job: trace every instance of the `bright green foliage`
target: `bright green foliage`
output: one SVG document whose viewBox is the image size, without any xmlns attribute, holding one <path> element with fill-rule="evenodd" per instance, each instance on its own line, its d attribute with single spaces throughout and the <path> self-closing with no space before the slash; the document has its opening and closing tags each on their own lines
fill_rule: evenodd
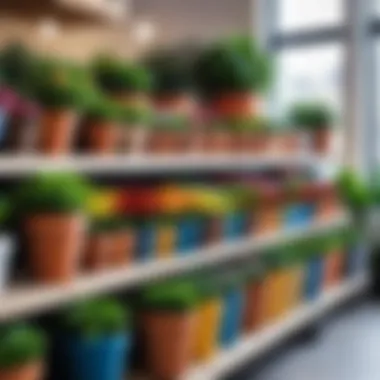
<svg viewBox="0 0 380 380">
<path fill-rule="evenodd" d="M 15 204 L 20 214 L 43 213 L 69 213 L 79 211 L 85 208 L 85 202 L 90 193 L 91 189 L 89 185 L 79 176 L 69 173 L 41 173 L 31 178 L 21 185 L 16 195 Z"/>
<path fill-rule="evenodd" d="M 329 106 L 325 104 L 314 102 L 304 102 L 302 103 L 298 103 L 293 105 L 290 110 L 288 116 L 289 121 L 292 125 L 296 127 L 315 130 L 320 129 L 325 129 L 331 127 L 334 119 L 333 113 Z"/>
<path fill-rule="evenodd" d="M 102 91 L 112 94 L 143 92 L 149 91 L 151 87 L 151 78 L 149 72 L 144 67 L 103 56 L 98 58 L 92 65 L 92 70 L 95 81 Z"/>
<path fill-rule="evenodd" d="M 64 323 L 69 332 L 75 333 L 86 338 L 96 338 L 121 333 L 130 326 L 130 315 L 127 309 L 120 303 L 110 298 L 104 298 L 100 299 L 95 299 L 78 304 L 70 309 L 64 316 Z"/>
<path fill-rule="evenodd" d="M 162 311 L 182 312 L 193 309 L 196 305 L 199 299 L 195 286 L 189 282 L 184 282 L 172 281 L 170 282 L 152 285 L 141 294 L 141 304 L 144 309 Z"/>
<path fill-rule="evenodd" d="M 45 353 L 46 349 L 46 341 L 44 335 L 38 330 L 26 325 L 18 325 L 4 328 L 0 333 L 0 369 L 10 369 L 25 365 L 41 359 Z"/>
</svg>

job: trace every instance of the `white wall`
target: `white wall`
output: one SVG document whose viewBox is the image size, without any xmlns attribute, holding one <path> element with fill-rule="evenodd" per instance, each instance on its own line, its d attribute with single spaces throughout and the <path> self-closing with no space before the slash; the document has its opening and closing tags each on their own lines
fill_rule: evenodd
<svg viewBox="0 0 380 380">
<path fill-rule="evenodd" d="M 133 9 L 134 16 L 138 19 L 145 19 L 151 21 L 155 26 L 157 30 L 156 43 L 160 45 L 167 45 L 176 44 L 186 41 L 204 42 L 217 39 L 224 36 L 251 32 L 254 19 L 253 9 L 253 0 L 134 0 Z"/>
</svg>

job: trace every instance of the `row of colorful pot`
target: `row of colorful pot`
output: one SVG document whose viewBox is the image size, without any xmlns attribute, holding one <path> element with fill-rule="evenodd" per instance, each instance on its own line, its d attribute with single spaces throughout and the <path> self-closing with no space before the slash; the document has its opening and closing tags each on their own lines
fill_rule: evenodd
<svg viewBox="0 0 380 380">
<path fill-rule="evenodd" d="M 1 120 L 0 149 L 4 151 L 16 151 L 22 153 L 51 153 L 68 154 L 73 151 L 80 152 L 85 152 L 97 155 L 110 155 L 120 153 L 134 153 L 175 154 L 197 152 L 207 154 L 223 153 L 240 154 L 270 154 L 294 153 L 307 150 L 309 133 L 293 130 L 273 130 L 260 126 L 260 120 L 256 121 L 254 127 L 233 127 L 227 123 L 200 127 L 195 127 L 181 120 L 167 118 L 149 127 L 140 123 L 128 124 L 112 119 L 108 120 L 100 117 L 76 117 L 72 112 L 54 111 L 39 113 L 36 107 L 22 99 L 14 92 L 9 89 L 1 89 L 0 94 L 0 108 Z M 329 149 L 330 138 L 324 135 L 328 130 L 318 131 L 320 137 L 311 139 L 314 145 L 314 151 L 323 152 Z"/>
<path fill-rule="evenodd" d="M 183 186 L 166 186 L 94 190 L 80 177 L 68 174 L 41 174 L 22 183 L 11 202 L 12 212 L 8 212 L 8 218 L 13 219 L 28 269 L 36 281 L 48 283 L 72 282 L 84 270 L 98 270 L 126 266 L 135 261 L 143 261 L 189 254 L 206 245 L 257 235 L 280 232 L 290 228 L 302 227 L 317 220 L 326 220 L 338 214 L 341 209 L 333 186 L 305 185 L 288 191 L 274 188 L 265 188 L 262 196 L 258 197 L 253 185 L 244 187 L 191 185 Z M 12 256 L 12 245 L 6 236 L 1 251 L 1 284 L 3 288 L 8 281 Z"/>
<path fill-rule="evenodd" d="M 91 300 L 74 307 L 57 320 L 51 333 L 51 363 L 43 364 L 43 357 L 46 350 L 46 340 L 38 331 L 26 326 L 21 326 L 1 329 L 0 364 L 0 379 L 5 380 L 42 380 L 44 370 L 51 364 L 52 378 L 59 380 L 122 380 L 130 371 L 132 351 L 137 349 L 141 355 L 136 366 L 141 366 L 144 371 L 155 378 L 176 380 L 193 362 L 207 362 L 222 348 L 227 348 L 236 343 L 242 333 L 251 335 L 282 318 L 302 303 L 316 300 L 321 294 L 363 270 L 364 253 L 356 243 L 347 241 L 347 232 L 327 238 L 305 241 L 283 250 L 264 254 L 260 260 L 251 261 L 232 269 L 219 271 L 218 275 L 211 273 L 200 273 L 183 280 L 175 280 L 150 286 L 142 290 L 137 299 L 135 317 L 131 318 L 130 313 L 118 303 L 109 299 Z"/>
</svg>

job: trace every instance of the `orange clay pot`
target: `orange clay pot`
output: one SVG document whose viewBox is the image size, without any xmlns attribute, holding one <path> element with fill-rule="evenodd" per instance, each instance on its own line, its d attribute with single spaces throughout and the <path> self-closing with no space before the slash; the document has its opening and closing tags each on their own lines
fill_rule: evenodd
<svg viewBox="0 0 380 380">
<path fill-rule="evenodd" d="M 107 121 L 92 121 L 87 128 L 87 136 L 85 136 L 87 143 L 88 150 L 93 153 L 100 155 L 107 155 L 112 154 L 116 152 L 120 143 L 121 137 L 121 133 L 120 129 L 116 123 Z"/>
<path fill-rule="evenodd" d="M 47 283 L 66 283 L 71 281 L 76 275 L 80 265 L 81 253 L 83 247 L 85 231 L 85 220 L 81 215 L 75 214 L 38 214 L 28 218 L 26 222 L 26 234 L 28 242 L 30 264 L 32 272 L 37 280 Z"/>
<path fill-rule="evenodd" d="M 149 132 L 147 139 L 147 150 L 152 153 L 159 154 L 183 153 L 189 150 L 190 146 L 189 141 L 189 135 L 186 131 L 158 130 Z"/>
<path fill-rule="evenodd" d="M 132 229 L 126 229 L 124 230 L 112 232 L 111 237 L 111 245 L 108 260 L 109 266 L 114 267 L 122 266 L 129 264 L 133 261 L 136 245 L 136 235 Z"/>
<path fill-rule="evenodd" d="M 182 94 L 166 94 L 155 97 L 154 101 L 154 105 L 156 109 L 160 112 L 173 114 L 186 115 L 190 116 L 194 113 L 196 106 L 194 99 L 188 94 L 184 93 Z"/>
<path fill-rule="evenodd" d="M 279 133 L 272 136 L 273 141 L 272 148 L 275 153 L 285 154 L 289 154 L 298 152 L 301 146 L 301 136 L 295 132 L 293 133 Z"/>
<path fill-rule="evenodd" d="M 236 151 L 236 139 L 233 132 L 228 130 L 220 129 L 213 129 L 205 132 L 203 143 L 203 147 L 204 153 L 209 154 L 216 154 L 227 153 Z"/>
<path fill-rule="evenodd" d="M 271 135 L 267 133 L 263 132 L 242 132 L 241 137 L 240 145 L 242 153 L 257 154 L 264 154 L 268 152 L 270 145 Z"/>
<path fill-rule="evenodd" d="M 320 129 L 313 132 L 312 141 L 312 147 L 315 152 L 319 154 L 326 154 L 329 152 L 331 144 L 331 131 L 327 128 L 322 128 L 324 129 Z"/>
<path fill-rule="evenodd" d="M 108 261 L 109 253 L 111 249 L 112 245 L 112 237 L 109 233 L 105 232 L 98 232 L 100 233 L 91 234 L 88 239 L 85 252 L 85 260 L 84 265 L 86 269 L 91 270 L 99 270 L 104 269 L 108 267 Z"/>
<path fill-rule="evenodd" d="M 196 323 L 196 313 L 151 312 L 144 315 L 144 334 L 146 339 L 145 344 L 147 358 L 146 362 L 148 371 L 155 378 L 165 380 L 176 380 L 188 368 L 191 363 L 193 346 L 192 346 Z"/>
<path fill-rule="evenodd" d="M 211 108 L 214 113 L 219 117 L 251 117 L 256 115 L 258 107 L 256 97 L 251 93 L 226 93 L 214 98 L 211 104 Z"/>
<path fill-rule="evenodd" d="M 246 285 L 245 294 L 245 307 L 243 317 L 243 328 L 245 333 L 251 333 L 257 329 L 263 319 L 263 308 L 262 308 L 265 291 L 262 281 L 255 281 Z"/>
<path fill-rule="evenodd" d="M 53 155 L 62 155 L 68 153 L 71 148 L 76 130 L 76 126 L 78 117 L 74 111 L 70 110 L 44 110 L 41 115 L 40 126 L 38 140 L 38 147 L 41 152 Z"/>
<path fill-rule="evenodd" d="M 344 268 L 344 258 L 343 253 L 339 250 L 335 250 L 327 255 L 325 259 L 325 263 L 324 284 L 325 288 L 330 288 L 340 283 Z"/>
<path fill-rule="evenodd" d="M 7 369 L 0 369 L 0 380 L 43 380 L 43 365 L 39 362 L 35 362 L 37 363 L 32 363 L 21 366 L 15 368 Z"/>
</svg>

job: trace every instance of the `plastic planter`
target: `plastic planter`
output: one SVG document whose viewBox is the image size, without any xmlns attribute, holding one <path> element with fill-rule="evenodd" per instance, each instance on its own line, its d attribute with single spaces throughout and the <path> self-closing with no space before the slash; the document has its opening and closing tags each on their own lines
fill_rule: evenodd
<svg viewBox="0 0 380 380">
<path fill-rule="evenodd" d="M 225 239 L 238 239 L 244 235 L 248 227 L 248 218 L 247 214 L 243 211 L 239 210 L 226 215 L 224 221 L 224 227 L 223 225 Z"/>
<path fill-rule="evenodd" d="M 194 359 L 201 361 L 206 361 L 212 358 L 217 351 L 218 347 L 218 335 L 220 328 L 222 312 L 222 300 L 219 298 L 205 300 L 199 307 L 197 318 L 194 349 Z"/>
<path fill-rule="evenodd" d="M 185 216 L 178 221 L 177 232 L 177 244 L 176 242 L 178 252 L 183 255 L 192 251 L 199 247 L 201 243 L 202 239 L 202 221 L 200 217 L 192 216 Z"/>
<path fill-rule="evenodd" d="M 60 359 L 62 368 L 59 370 L 66 374 L 61 379 L 90 380 L 119 380 L 124 378 L 127 370 L 127 363 L 125 358 L 130 356 L 130 352 L 132 344 L 131 334 L 124 332 L 116 335 L 97 338 L 88 338 L 69 336 L 62 339 L 60 347 Z"/>
<path fill-rule="evenodd" d="M 322 255 L 317 255 L 309 259 L 306 263 L 306 267 L 304 287 L 304 298 L 308 301 L 312 301 L 316 299 L 320 294 L 322 289 L 324 272 L 324 259 Z"/>
<path fill-rule="evenodd" d="M 246 333 L 251 333 L 259 327 L 261 322 L 263 318 L 263 301 L 265 293 L 265 285 L 264 281 L 260 280 L 254 280 L 249 282 L 245 288 L 244 293 L 245 298 L 244 303 L 243 328 Z"/>
<path fill-rule="evenodd" d="M 244 300 L 244 294 L 242 288 L 237 287 L 228 290 L 223 297 L 223 307 L 221 325 L 219 339 L 221 345 L 225 347 L 230 346 L 236 342 L 239 337 L 242 325 L 243 316 Z"/>
<path fill-rule="evenodd" d="M 292 203 L 285 207 L 284 214 L 284 220 L 285 228 L 296 228 L 311 224 L 313 221 L 315 211 L 315 207 L 310 203 Z"/>
<path fill-rule="evenodd" d="M 177 231 L 176 227 L 174 223 L 165 221 L 157 225 L 156 239 L 157 250 L 157 254 L 160 259 L 164 259 L 172 257 L 176 249 Z"/>
<path fill-rule="evenodd" d="M 155 253 L 157 238 L 157 227 L 156 223 L 152 220 L 144 220 L 137 228 L 137 250 L 138 260 L 143 262 L 149 260 L 153 258 Z"/>
<path fill-rule="evenodd" d="M 340 248 L 331 251 L 325 256 L 324 271 L 324 287 L 329 288 L 339 283 L 342 277 L 344 268 L 344 254 Z"/>
</svg>

